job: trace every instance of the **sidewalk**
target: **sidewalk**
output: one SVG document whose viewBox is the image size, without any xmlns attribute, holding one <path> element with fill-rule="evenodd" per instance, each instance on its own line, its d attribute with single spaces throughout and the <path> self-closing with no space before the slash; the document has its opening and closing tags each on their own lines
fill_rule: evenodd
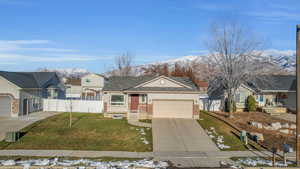
<svg viewBox="0 0 300 169">
<path fill-rule="evenodd" d="M 0 141 L 2 141 L 5 137 L 6 132 L 11 131 L 17 131 L 23 128 L 32 124 L 37 121 L 47 118 L 54 115 L 58 114 L 60 113 L 54 112 L 36 112 L 31 114 L 27 116 L 22 116 L 14 118 L 13 117 L 5 118 L 1 118 L 0 121 L 0 129 L 1 127 L 0 136 Z"/>
</svg>

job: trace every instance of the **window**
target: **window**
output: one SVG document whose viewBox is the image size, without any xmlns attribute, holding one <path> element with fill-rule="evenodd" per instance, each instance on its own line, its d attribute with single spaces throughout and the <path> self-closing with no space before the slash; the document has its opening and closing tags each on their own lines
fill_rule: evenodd
<svg viewBox="0 0 300 169">
<path fill-rule="evenodd" d="M 238 92 L 235 96 L 235 102 L 239 103 L 241 101 L 240 94 Z"/>
<path fill-rule="evenodd" d="M 141 103 L 147 103 L 147 95 L 146 94 L 142 94 L 141 97 Z"/>
<path fill-rule="evenodd" d="M 111 105 L 124 105 L 125 103 L 124 95 L 112 95 L 111 98 Z"/>
<path fill-rule="evenodd" d="M 86 82 L 89 83 L 92 81 L 90 79 L 86 79 Z"/>
<path fill-rule="evenodd" d="M 260 95 L 259 97 L 259 101 L 262 102 L 263 102 L 264 98 L 263 95 Z"/>
</svg>

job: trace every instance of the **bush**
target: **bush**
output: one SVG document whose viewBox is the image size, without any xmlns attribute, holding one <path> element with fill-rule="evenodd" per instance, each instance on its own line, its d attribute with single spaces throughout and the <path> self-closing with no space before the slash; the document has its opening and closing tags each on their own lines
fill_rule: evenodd
<svg viewBox="0 0 300 169">
<path fill-rule="evenodd" d="M 254 97 L 255 96 L 250 95 L 249 97 L 248 95 L 247 101 L 246 105 L 247 103 L 247 110 L 250 112 L 256 111 L 256 101 Z"/>
</svg>

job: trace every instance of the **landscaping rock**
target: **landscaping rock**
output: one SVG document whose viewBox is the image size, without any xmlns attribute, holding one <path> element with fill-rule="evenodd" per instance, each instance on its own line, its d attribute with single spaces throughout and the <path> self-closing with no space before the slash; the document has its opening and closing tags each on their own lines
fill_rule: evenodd
<svg viewBox="0 0 300 169">
<path fill-rule="evenodd" d="M 262 133 L 260 133 L 252 132 L 254 133 L 250 133 L 251 137 L 254 139 L 256 139 L 256 141 L 264 141 L 264 138 Z"/>
<path fill-rule="evenodd" d="M 272 128 L 276 130 L 281 129 L 279 128 L 283 128 L 282 127 L 280 122 L 274 122 L 276 123 L 271 123 Z"/>
<path fill-rule="evenodd" d="M 257 128 L 262 129 L 263 127 L 264 126 L 260 123 L 256 122 L 250 122 L 250 126 L 251 125 Z"/>
<path fill-rule="evenodd" d="M 263 126 L 264 129 L 269 130 L 277 130 L 271 126 Z"/>
<path fill-rule="evenodd" d="M 282 125 L 282 128 L 290 128 L 290 125 L 287 123 L 286 123 Z"/>
<path fill-rule="evenodd" d="M 289 134 L 289 129 L 283 129 L 279 130 L 279 132 L 286 134 Z"/>
<path fill-rule="evenodd" d="M 292 129 L 296 129 L 296 124 L 291 124 L 290 127 Z"/>
</svg>

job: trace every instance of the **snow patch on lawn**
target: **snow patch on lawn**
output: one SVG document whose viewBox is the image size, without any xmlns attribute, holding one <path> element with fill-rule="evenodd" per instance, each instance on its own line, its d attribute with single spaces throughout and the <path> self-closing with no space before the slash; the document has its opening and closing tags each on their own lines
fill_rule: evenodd
<svg viewBox="0 0 300 169">
<path fill-rule="evenodd" d="M 29 168 L 32 166 L 67 166 L 65 167 L 72 166 L 82 166 L 78 168 L 93 167 L 104 169 L 111 169 L 118 168 L 122 169 L 133 168 L 150 168 L 165 169 L 169 166 L 167 162 L 159 161 L 147 160 L 147 159 L 135 161 L 113 161 L 107 162 L 95 161 L 86 159 L 74 160 L 61 160 L 58 158 L 54 158 L 52 159 L 45 159 L 23 160 L 0 160 L 0 166 L 22 166 L 25 168 Z"/>
<path fill-rule="evenodd" d="M 222 150 L 224 149 L 228 149 L 232 147 L 229 146 L 224 144 L 224 136 L 221 135 L 217 133 L 214 127 L 210 127 L 207 131 L 206 129 L 206 132 L 210 138 L 212 138 L 215 142 L 218 148 Z"/>
<path fill-rule="evenodd" d="M 258 158 L 242 158 L 237 160 L 236 163 L 237 164 L 242 165 L 255 167 L 258 166 L 267 166 L 272 167 L 273 165 L 272 166 L 272 161 L 270 160 L 268 160 L 257 157 Z M 287 160 L 287 164 L 283 164 L 285 163 L 282 161 L 276 161 L 275 164 L 275 166 L 280 167 L 287 167 L 288 165 L 292 165 L 293 163 L 294 162 L 288 161 Z"/>
</svg>

